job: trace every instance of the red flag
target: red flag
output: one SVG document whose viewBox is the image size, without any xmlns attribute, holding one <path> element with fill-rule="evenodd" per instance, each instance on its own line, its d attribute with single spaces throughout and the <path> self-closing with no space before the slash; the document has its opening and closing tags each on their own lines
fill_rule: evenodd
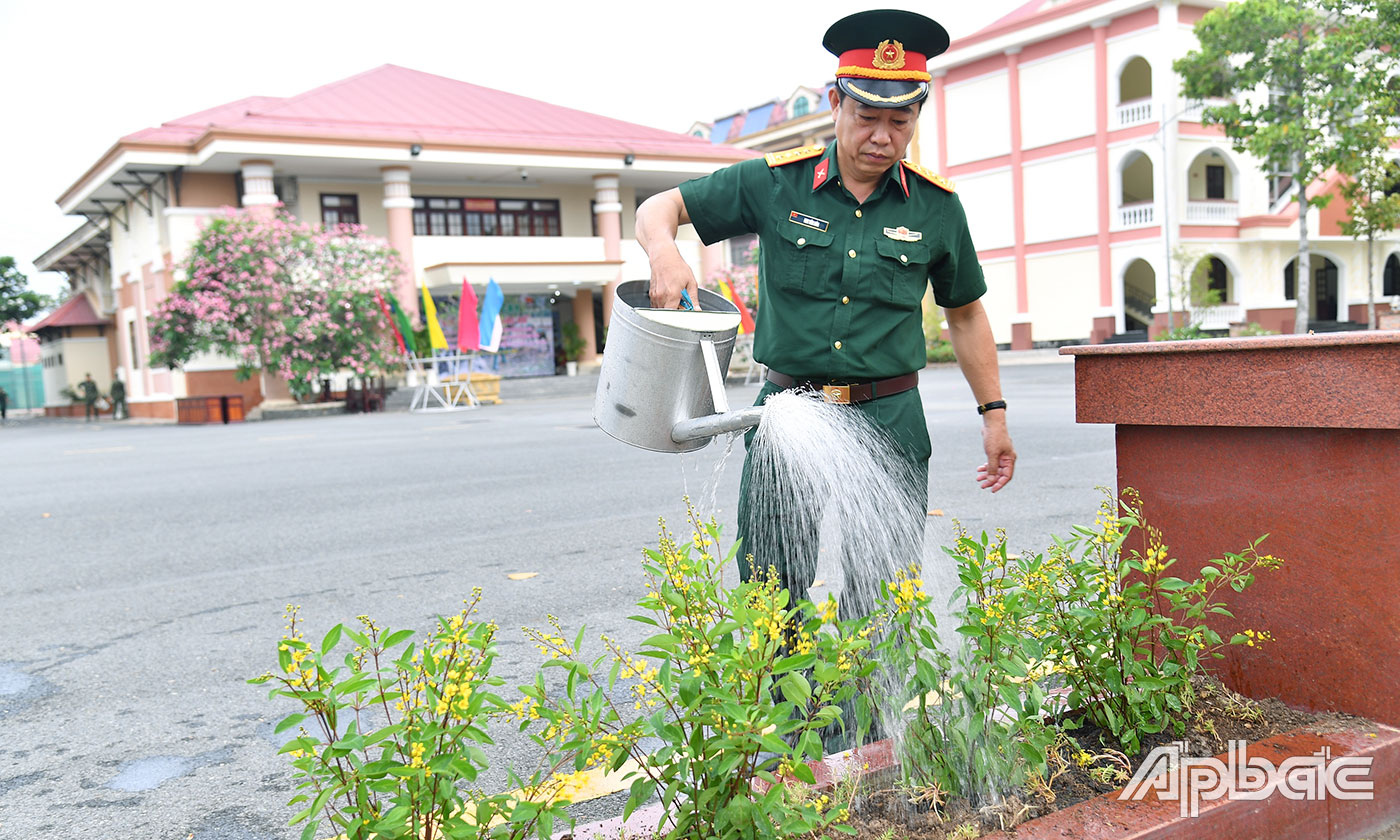
<svg viewBox="0 0 1400 840">
<path fill-rule="evenodd" d="M 475 351 L 480 349 L 480 335 L 477 311 L 478 307 L 478 299 L 470 283 L 464 277 L 459 305 L 459 315 L 457 343 L 459 352 Z"/>
<path fill-rule="evenodd" d="M 408 352 L 404 337 L 401 334 L 389 306 L 383 298 L 379 291 L 375 291 L 375 297 L 376 301 L 390 326 L 396 340 L 396 342 L 401 352 L 408 356 Z"/>
</svg>

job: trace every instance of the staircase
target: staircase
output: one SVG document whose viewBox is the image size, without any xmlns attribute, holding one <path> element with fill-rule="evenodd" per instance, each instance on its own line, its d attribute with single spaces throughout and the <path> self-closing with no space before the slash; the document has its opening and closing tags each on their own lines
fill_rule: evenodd
<svg viewBox="0 0 1400 840">
<path fill-rule="evenodd" d="M 1151 324 L 1154 320 L 1152 309 L 1155 301 L 1149 297 L 1138 294 L 1130 289 L 1124 289 L 1124 315 L 1141 324 Z M 1129 331 L 1130 334 L 1137 331 Z"/>
<path fill-rule="evenodd" d="M 1107 344 L 1145 342 L 1149 340 L 1147 330 L 1132 330 L 1110 336 L 1103 341 Z"/>
</svg>

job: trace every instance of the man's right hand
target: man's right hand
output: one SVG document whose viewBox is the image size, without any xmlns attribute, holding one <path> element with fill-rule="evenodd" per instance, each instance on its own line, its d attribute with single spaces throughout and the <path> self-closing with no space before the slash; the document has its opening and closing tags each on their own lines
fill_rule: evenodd
<svg viewBox="0 0 1400 840">
<path fill-rule="evenodd" d="M 681 307 L 682 291 L 688 290 L 693 303 L 699 308 L 698 287 L 694 274 L 677 249 L 676 236 L 678 226 L 690 222 L 680 190 L 673 188 L 649 198 L 638 207 L 636 218 L 636 235 L 639 243 L 648 255 L 652 277 L 649 290 L 650 302 L 654 308 L 675 309 Z"/>
<path fill-rule="evenodd" d="M 688 291 L 692 302 L 699 308 L 698 285 L 693 272 L 674 247 L 669 249 L 657 249 L 661 252 L 650 259 L 651 271 L 651 278 L 649 290 L 651 305 L 656 308 L 669 309 L 681 309 L 682 291 Z"/>
</svg>

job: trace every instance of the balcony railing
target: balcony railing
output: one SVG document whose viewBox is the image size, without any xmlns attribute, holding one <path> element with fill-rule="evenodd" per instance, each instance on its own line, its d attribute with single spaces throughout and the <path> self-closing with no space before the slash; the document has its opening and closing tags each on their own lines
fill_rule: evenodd
<svg viewBox="0 0 1400 840">
<path fill-rule="evenodd" d="M 1148 122 L 1153 119 L 1154 102 L 1150 99 L 1141 99 L 1123 103 L 1117 105 L 1117 127 L 1121 128 Z"/>
<path fill-rule="evenodd" d="M 1234 201 L 1218 200 L 1195 200 L 1187 202 L 1185 221 L 1189 223 L 1203 223 L 1208 224 L 1235 223 L 1238 218 L 1238 203 Z"/>
<path fill-rule="evenodd" d="M 1202 101 L 1191 101 L 1187 103 L 1186 108 L 1180 116 L 1180 120 L 1186 122 L 1200 122 L 1202 118 L 1203 110 L 1206 106 L 1216 107 L 1225 105 L 1229 103 L 1229 99 L 1219 98 L 1213 98 Z"/>
<path fill-rule="evenodd" d="M 1191 323 L 1203 330 L 1226 330 L 1233 323 L 1238 323 L 1244 321 L 1244 308 L 1241 304 L 1233 303 L 1225 303 L 1220 305 L 1205 307 L 1196 307 L 1191 310 Z"/>
<path fill-rule="evenodd" d="M 1118 220 L 1120 228 L 1139 227 L 1155 224 L 1155 205 L 1151 202 L 1139 202 L 1141 203 L 1126 204 L 1119 207 L 1119 215 Z"/>
</svg>

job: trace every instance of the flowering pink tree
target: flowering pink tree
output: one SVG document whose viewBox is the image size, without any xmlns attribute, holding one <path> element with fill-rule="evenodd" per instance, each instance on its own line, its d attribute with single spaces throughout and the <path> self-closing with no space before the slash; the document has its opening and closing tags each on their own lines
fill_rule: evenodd
<svg viewBox="0 0 1400 840">
<path fill-rule="evenodd" d="M 375 291 L 386 292 L 401 269 L 396 253 L 382 240 L 367 236 L 361 226 L 343 225 L 328 229 L 298 221 L 280 212 L 275 217 L 233 213 L 208 222 L 180 267 L 185 275 L 151 315 L 152 363 L 178 367 L 202 352 L 216 352 L 236 359 L 241 380 L 262 369 L 282 376 L 298 397 L 310 392 L 318 380 L 342 369 L 361 376 L 376 375 L 400 363 L 392 333 L 375 299 Z"/>
</svg>

